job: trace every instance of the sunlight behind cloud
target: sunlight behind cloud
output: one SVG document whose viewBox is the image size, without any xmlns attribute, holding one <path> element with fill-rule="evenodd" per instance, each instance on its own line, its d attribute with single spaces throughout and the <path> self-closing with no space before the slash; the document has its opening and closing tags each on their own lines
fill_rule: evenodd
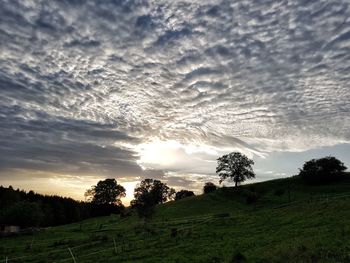
<svg viewBox="0 0 350 263">
<path fill-rule="evenodd" d="M 135 149 L 139 154 L 140 158 L 137 163 L 144 169 L 161 169 L 165 171 L 186 171 L 195 173 L 212 171 L 215 163 L 216 163 L 216 159 L 220 152 L 216 148 L 204 145 L 194 144 L 183 144 L 174 140 L 162 141 L 156 138 L 155 140 L 136 146 Z"/>
<path fill-rule="evenodd" d="M 137 148 L 139 152 L 140 156 L 138 163 L 144 166 L 146 169 L 148 165 L 158 165 L 165 166 L 170 165 L 176 162 L 179 156 L 175 153 L 182 147 L 180 143 L 174 140 L 166 141 L 155 140 L 149 143 L 140 144 Z"/>
</svg>

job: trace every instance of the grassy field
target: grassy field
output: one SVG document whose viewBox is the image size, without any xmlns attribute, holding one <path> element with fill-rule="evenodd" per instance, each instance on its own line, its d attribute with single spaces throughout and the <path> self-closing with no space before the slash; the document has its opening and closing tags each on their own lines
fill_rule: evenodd
<svg viewBox="0 0 350 263">
<path fill-rule="evenodd" d="M 305 186 L 298 178 L 288 178 L 243 186 L 238 189 L 230 188 L 222 188 L 210 194 L 192 197 L 158 206 L 155 215 L 147 226 L 134 215 L 127 218 L 121 218 L 116 215 L 91 219 L 78 223 L 50 228 L 37 234 L 0 239 L 0 262 L 151 262 L 303 262 L 350 262 L 350 181 L 324 186 Z M 256 202 L 251 201 L 253 197 L 259 196 Z"/>
</svg>

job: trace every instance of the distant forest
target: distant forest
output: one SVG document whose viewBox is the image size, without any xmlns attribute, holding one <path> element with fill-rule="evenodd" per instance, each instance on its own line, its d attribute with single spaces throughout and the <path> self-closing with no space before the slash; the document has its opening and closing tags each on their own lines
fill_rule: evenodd
<svg viewBox="0 0 350 263">
<path fill-rule="evenodd" d="M 23 227 L 40 227 L 53 226 L 71 223 L 92 217 L 101 216 L 120 213 L 125 208 L 119 204 L 119 206 L 107 204 L 97 204 L 85 202 L 80 202 L 69 198 L 57 196 L 51 196 L 38 194 L 31 191 L 27 192 L 19 189 L 16 190 L 11 187 L 6 187 L 0 186 L 0 224 L 17 225 Z"/>
</svg>

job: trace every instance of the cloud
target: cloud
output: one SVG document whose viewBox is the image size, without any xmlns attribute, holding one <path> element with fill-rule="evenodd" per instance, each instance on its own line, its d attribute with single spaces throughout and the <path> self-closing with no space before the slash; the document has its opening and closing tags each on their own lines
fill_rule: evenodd
<svg viewBox="0 0 350 263">
<path fill-rule="evenodd" d="M 142 170 L 135 162 L 137 159 L 137 153 L 120 147 L 114 146 L 115 142 L 123 142 L 136 143 L 138 140 L 118 130 L 113 125 L 99 124 L 94 122 L 82 121 L 60 118 L 53 118 L 45 113 L 37 112 L 31 112 L 32 117 L 25 116 L 27 112 L 17 106 L 17 109 L 11 108 L 2 108 L 0 111 L 0 119 L 2 124 L 0 128 L 1 135 L 0 140 L 0 154 L 2 157 L 0 161 L 1 170 L 14 169 L 25 169 L 44 170 L 53 172 L 80 173 L 106 175 L 112 175 L 116 170 L 126 175 L 129 174 L 133 175 L 142 174 Z"/>
<path fill-rule="evenodd" d="M 3 1 L 0 13 L 0 36 L 1 50 L 0 65 L 1 169 L 33 169 L 75 173 L 98 173 L 122 176 L 146 176 L 139 165 L 140 153 L 135 150 L 137 145 L 157 140 L 166 141 L 174 140 L 184 145 L 199 145 L 224 149 L 240 149 L 256 156 L 265 156 L 275 151 L 303 151 L 317 147 L 350 142 L 350 93 L 348 88 L 350 61 L 349 53 L 350 11 L 348 1 L 321 1 L 313 2 L 300 0 L 289 3 L 282 1 L 197 1 L 193 2 L 163 1 L 10 1 Z M 182 170 L 162 166 L 161 177 L 167 172 Z"/>
</svg>

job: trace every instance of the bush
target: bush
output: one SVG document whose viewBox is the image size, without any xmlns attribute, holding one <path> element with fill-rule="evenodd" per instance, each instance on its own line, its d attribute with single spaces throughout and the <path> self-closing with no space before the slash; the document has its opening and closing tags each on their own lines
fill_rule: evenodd
<svg viewBox="0 0 350 263">
<path fill-rule="evenodd" d="M 194 192 L 193 191 L 185 190 L 181 190 L 177 192 L 175 196 L 175 201 L 183 199 L 187 197 L 195 196 Z"/>
<path fill-rule="evenodd" d="M 305 162 L 302 169 L 300 169 L 299 175 L 306 183 L 311 184 L 324 184 L 333 182 L 338 181 L 343 178 L 344 174 L 343 172 L 347 169 L 342 162 L 334 157 L 328 156 L 330 157 L 326 157 L 318 159 L 313 159 L 307 162 Z"/>
<path fill-rule="evenodd" d="M 205 194 L 213 192 L 216 190 L 217 190 L 217 186 L 213 183 L 212 182 L 209 182 L 205 183 L 205 184 L 203 188 L 203 193 Z"/>
</svg>

